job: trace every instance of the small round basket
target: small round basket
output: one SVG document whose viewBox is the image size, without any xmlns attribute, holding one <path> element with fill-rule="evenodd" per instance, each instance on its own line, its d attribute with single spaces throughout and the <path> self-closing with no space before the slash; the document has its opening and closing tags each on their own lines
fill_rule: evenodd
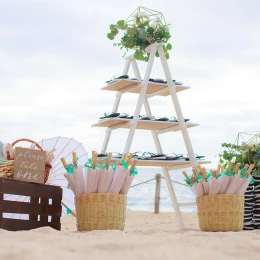
<svg viewBox="0 0 260 260">
<path fill-rule="evenodd" d="M 9 157 L 7 161 L 0 162 L 0 177 L 9 178 L 13 178 L 14 170 L 14 161 L 12 157 L 11 159 L 9 154 Z M 41 151 L 43 151 L 42 147 L 37 143 L 32 140 L 25 138 L 21 138 L 23 139 L 19 139 L 13 142 L 12 144 L 13 148 L 18 142 L 25 141 L 35 144 Z M 44 183 L 46 183 L 48 179 L 50 171 L 52 167 L 52 166 L 50 163 L 46 162 L 45 165 L 45 172 Z"/>
<path fill-rule="evenodd" d="M 244 217 L 244 195 L 236 194 L 220 194 L 216 195 L 206 195 L 197 197 L 196 200 L 198 211 L 199 226 L 202 231 L 239 231 L 243 229 Z"/>
<path fill-rule="evenodd" d="M 77 230 L 80 231 L 103 230 L 124 230 L 125 222 L 126 205 L 127 199 L 126 195 L 122 194 L 102 193 L 91 193 L 89 194 L 83 194 L 76 197 L 75 198 L 76 211 L 77 219 Z"/>
</svg>

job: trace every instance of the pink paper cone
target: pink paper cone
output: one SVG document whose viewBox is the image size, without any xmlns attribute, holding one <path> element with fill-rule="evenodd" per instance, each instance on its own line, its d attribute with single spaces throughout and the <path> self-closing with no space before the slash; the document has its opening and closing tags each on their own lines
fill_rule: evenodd
<svg viewBox="0 0 260 260">
<path fill-rule="evenodd" d="M 248 178 L 244 178 L 242 179 L 243 181 L 240 186 L 235 192 L 235 194 L 244 194 L 246 191 L 248 187 L 248 185 L 249 185 L 252 178 L 250 175 Z"/>
<path fill-rule="evenodd" d="M 111 185 L 109 191 L 109 193 L 119 193 L 120 189 L 121 189 L 126 178 L 128 173 L 128 169 L 125 169 L 122 165 L 118 166 L 117 165 L 114 177 Z"/>
<path fill-rule="evenodd" d="M 112 169 L 107 170 L 109 171 L 109 175 L 107 183 L 106 192 L 107 193 L 108 193 L 114 178 L 115 173 L 112 171 Z"/>
<path fill-rule="evenodd" d="M 73 174 L 72 174 L 75 180 L 75 182 L 76 196 L 77 196 L 81 194 L 84 194 L 85 192 L 84 178 L 83 173 L 83 168 L 82 166 L 78 166 L 78 167 L 74 169 Z"/>
<path fill-rule="evenodd" d="M 194 183 L 192 187 L 191 188 L 192 192 L 197 196 L 201 196 L 205 194 L 204 193 L 203 187 L 201 182 L 197 183 Z"/>
<path fill-rule="evenodd" d="M 220 181 L 220 187 L 218 195 L 219 194 L 225 194 L 225 192 L 231 180 L 231 177 L 228 176 L 224 174 L 223 175 L 219 181 Z"/>
<path fill-rule="evenodd" d="M 125 180 L 123 185 L 120 191 L 120 194 L 125 194 L 126 196 L 128 192 L 134 178 L 134 175 L 128 175 Z"/>
<path fill-rule="evenodd" d="M 98 190 L 98 186 L 101 172 L 105 170 L 103 169 L 96 169 L 95 174 L 93 186 L 93 191 L 91 192 L 96 193 Z"/>
<path fill-rule="evenodd" d="M 68 188 L 72 190 L 75 196 L 76 196 L 76 190 L 73 182 L 71 176 L 73 175 L 65 173 L 64 176 L 67 180 L 69 185 L 69 187 Z"/>
<path fill-rule="evenodd" d="M 235 194 L 235 192 L 241 185 L 243 181 L 244 180 L 237 175 L 234 175 L 231 179 L 231 180 L 225 192 L 225 194 Z"/>
<path fill-rule="evenodd" d="M 108 184 L 107 185 L 109 178 L 110 180 L 110 170 L 103 170 L 100 174 L 99 182 L 98 187 L 98 191 L 96 192 L 101 193 L 105 193 L 107 192 L 107 188 Z"/>
<path fill-rule="evenodd" d="M 221 183 L 220 183 L 219 179 L 217 179 L 214 177 L 212 177 L 209 181 L 209 194 L 212 195 L 218 194 L 220 187 Z"/>
<path fill-rule="evenodd" d="M 89 167 L 87 174 L 87 188 L 86 193 L 92 193 L 93 191 L 93 187 L 95 174 L 95 170 L 90 168 Z"/>
<path fill-rule="evenodd" d="M 209 182 L 206 182 L 204 179 L 201 183 L 203 187 L 204 193 L 203 195 L 208 195 L 209 193 Z"/>
</svg>

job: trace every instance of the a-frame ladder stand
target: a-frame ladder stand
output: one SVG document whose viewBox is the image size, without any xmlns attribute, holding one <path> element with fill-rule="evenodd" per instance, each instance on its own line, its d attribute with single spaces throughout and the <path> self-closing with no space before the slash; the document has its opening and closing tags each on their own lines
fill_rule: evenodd
<svg viewBox="0 0 260 260">
<path fill-rule="evenodd" d="M 181 131 L 190 160 L 190 164 L 182 165 L 171 167 L 171 169 L 178 169 L 188 167 L 196 167 L 198 164 L 196 160 L 192 146 L 179 102 L 176 91 L 164 52 L 163 45 L 158 43 L 155 43 L 147 47 L 146 51 L 150 53 L 149 58 L 144 77 L 140 91 L 139 97 L 137 103 L 133 119 L 129 124 L 131 124 L 126 144 L 124 149 L 124 153 L 129 154 L 130 149 L 135 132 L 138 120 L 142 105 L 144 105 L 145 110 L 147 115 L 152 115 L 150 107 L 148 100 L 146 96 L 146 92 L 149 81 L 149 79 L 156 54 L 156 51 L 158 51 L 167 82 L 168 87 L 163 89 L 163 91 L 169 91 L 172 99 L 173 104 L 175 108 L 177 118 L 179 122 L 179 126 Z M 162 166 L 162 170 L 167 184 L 168 189 L 171 199 L 177 218 L 180 228 L 185 228 L 181 213 L 179 207 L 181 204 L 182 206 L 189 205 L 194 205 L 194 203 L 178 203 L 176 197 L 172 184 L 167 166 Z M 124 70 L 122 75 L 127 75 L 129 70 L 131 64 L 136 78 L 141 80 L 141 76 L 138 68 L 137 63 L 133 55 L 129 55 L 126 59 Z M 158 134 L 155 130 L 151 130 L 156 149 L 158 153 L 163 153 Z M 102 152 L 106 152 L 110 137 L 112 129 L 107 127 L 105 139 L 102 148 Z M 116 98 L 112 112 L 117 112 L 119 105 L 122 93 L 118 92 L 117 91 Z M 140 88 L 138 84 L 136 88 Z"/>
</svg>

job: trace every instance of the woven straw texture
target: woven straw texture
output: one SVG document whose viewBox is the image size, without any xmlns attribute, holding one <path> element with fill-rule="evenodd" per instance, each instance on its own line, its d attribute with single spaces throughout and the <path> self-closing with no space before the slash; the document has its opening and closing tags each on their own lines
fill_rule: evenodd
<svg viewBox="0 0 260 260">
<path fill-rule="evenodd" d="M 88 194 L 84 194 L 80 195 L 75 198 L 76 211 L 77 215 L 77 230 L 80 231 L 103 230 L 112 230 L 116 229 L 119 230 L 123 230 L 125 225 L 125 218 L 127 197 L 123 194 L 99 193 L 92 193 Z"/>
<path fill-rule="evenodd" d="M 217 195 L 206 195 L 197 197 L 196 202 L 197 202 L 199 223 L 200 229 L 203 231 L 239 231 L 243 229 L 244 217 L 244 195 L 236 194 L 219 194 Z"/>
</svg>

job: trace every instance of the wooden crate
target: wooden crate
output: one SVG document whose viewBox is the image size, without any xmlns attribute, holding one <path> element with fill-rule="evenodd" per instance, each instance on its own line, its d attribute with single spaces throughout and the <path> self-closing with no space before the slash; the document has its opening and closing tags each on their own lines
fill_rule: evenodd
<svg viewBox="0 0 260 260">
<path fill-rule="evenodd" d="M 62 197 L 62 189 L 61 187 L 32 183 L 25 182 L 4 178 L 0 178 L 0 228 L 11 231 L 26 230 L 47 226 L 49 226 L 55 229 L 60 230 L 61 227 L 60 220 L 62 209 L 61 203 Z M 7 199 L 11 196 L 7 195 L 5 200 L 4 194 L 8 194 L 24 196 L 28 196 L 29 202 L 12 201 Z M 28 214 L 28 219 L 18 219 L 3 217 L 4 213 Z M 49 203 L 51 199 L 51 204 Z"/>
</svg>

